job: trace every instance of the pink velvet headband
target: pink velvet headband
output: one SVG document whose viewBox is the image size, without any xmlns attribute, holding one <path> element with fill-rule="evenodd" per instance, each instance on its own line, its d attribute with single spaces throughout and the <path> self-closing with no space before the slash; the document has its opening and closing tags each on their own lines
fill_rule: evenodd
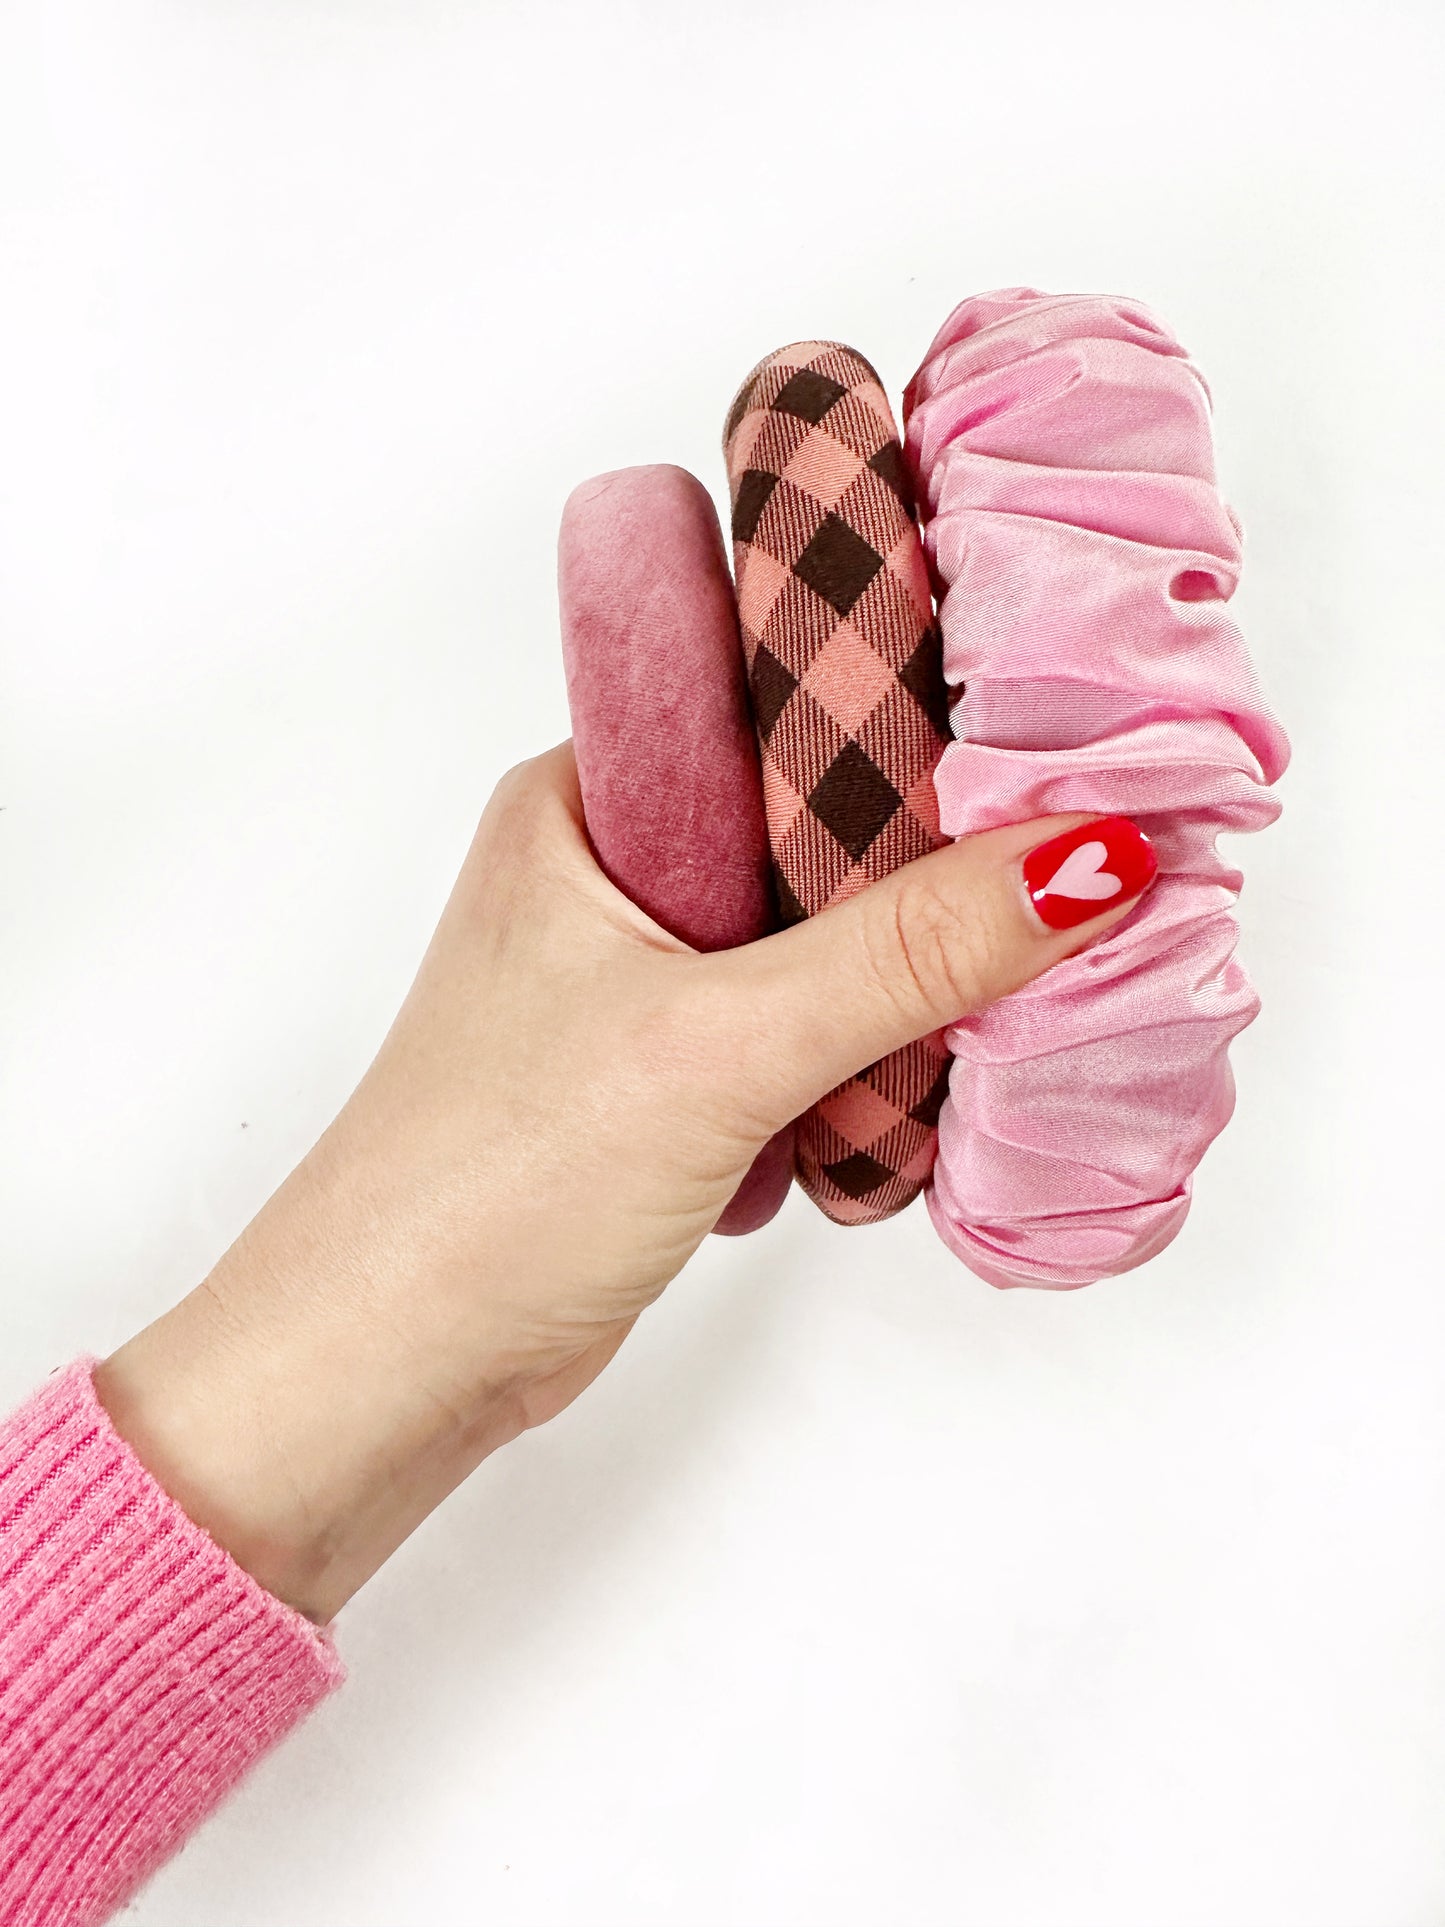
<svg viewBox="0 0 1445 1927">
<path fill-rule="evenodd" d="M 1138 1266 L 1171 1240 L 1187 1213 L 1192 1171 L 1233 1108 L 1227 1043 L 1256 1013 L 1259 1001 L 1233 955 L 1237 931 L 1230 910 L 1242 879 L 1214 850 L 1218 833 L 1263 828 L 1279 813 L 1266 788 L 1286 767 L 1288 742 L 1262 698 L 1227 603 L 1238 582 L 1242 528 L 1216 488 L 1207 384 L 1168 330 L 1138 302 L 1011 288 L 965 300 L 947 319 L 904 393 L 904 438 L 941 627 L 953 733 L 935 773 L 942 830 L 952 837 L 1061 810 L 1128 814 L 1150 835 L 1161 876 L 1137 910 L 1102 941 L 945 1036 L 954 1059 L 927 1204 L 938 1233 L 975 1273 L 995 1284 L 1070 1288 Z M 647 790 L 596 749 L 621 670 L 586 649 L 563 572 L 562 622 L 585 804 L 604 866 L 617 826 L 597 828 L 592 792 L 632 796 L 632 825 L 646 824 Z M 726 1228 L 747 1229 L 777 1208 L 775 1178 L 756 1173 Z M 750 798 L 738 817 L 746 864 L 757 864 L 762 835 L 755 776 L 730 774 Z M 590 548 L 599 574 L 612 568 L 615 606 L 625 606 L 627 562 L 599 538 Z M 756 934 L 760 912 L 755 902 L 731 941 Z M 572 498 L 563 520 L 563 555 L 575 550 Z M 714 614 L 711 648 L 716 649 L 736 618 Z M 695 736 L 696 772 L 716 762 Z"/>
</svg>

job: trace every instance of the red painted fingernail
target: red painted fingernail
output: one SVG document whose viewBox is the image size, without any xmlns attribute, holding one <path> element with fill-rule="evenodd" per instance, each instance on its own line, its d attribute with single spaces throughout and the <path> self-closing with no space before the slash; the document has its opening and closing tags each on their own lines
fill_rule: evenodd
<svg viewBox="0 0 1445 1927">
<path fill-rule="evenodd" d="M 1042 922 L 1051 930 L 1068 929 L 1140 894 L 1154 879 L 1159 865 L 1150 841 L 1129 818 L 1114 816 L 1088 823 L 1049 839 L 1027 854 L 1023 862 L 1023 877 L 1030 900 Z"/>
</svg>

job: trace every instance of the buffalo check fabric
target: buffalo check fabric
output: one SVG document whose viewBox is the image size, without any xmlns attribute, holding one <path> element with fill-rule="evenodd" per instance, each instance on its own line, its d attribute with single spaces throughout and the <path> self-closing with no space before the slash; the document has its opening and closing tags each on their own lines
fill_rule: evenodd
<svg viewBox="0 0 1445 1927">
<path fill-rule="evenodd" d="M 737 393 L 724 426 L 737 594 L 781 920 L 790 924 L 850 896 L 904 863 L 942 845 L 933 773 L 950 733 L 941 648 L 909 474 L 890 407 L 877 374 L 864 357 L 840 342 L 805 341 L 780 349 L 755 366 Z M 797 1179 L 830 1218 L 843 1223 L 874 1222 L 901 1209 L 924 1187 L 932 1167 L 950 1060 L 938 1034 L 870 1066 L 823 1099 L 798 1125 Z"/>
</svg>

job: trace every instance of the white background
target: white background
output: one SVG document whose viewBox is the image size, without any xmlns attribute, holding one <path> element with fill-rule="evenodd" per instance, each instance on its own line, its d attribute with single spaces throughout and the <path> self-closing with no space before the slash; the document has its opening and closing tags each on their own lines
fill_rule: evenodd
<svg viewBox="0 0 1445 1927">
<path fill-rule="evenodd" d="M 855 341 L 897 393 L 958 298 L 1012 282 L 1143 298 L 1178 331 L 1213 385 L 1222 480 L 1247 529 L 1239 612 L 1297 752 L 1280 827 L 1244 847 L 1243 949 L 1266 1012 L 1235 1049 L 1240 1111 L 1204 1164 L 1185 1235 L 1145 1271 L 1073 1296 L 991 1292 L 943 1252 L 920 1209 L 871 1232 L 834 1231 L 800 1198 L 754 1240 L 711 1243 L 576 1410 L 492 1460 L 344 1614 L 338 1638 L 353 1680 L 143 1895 L 139 1927 L 893 1927 L 1436 1927 L 1445 1917 L 1445 1297 L 1441 1257 L 1442 227 L 1442 14 L 1434 5 L 755 4 L 442 5 L 439 0 L 61 0 L 0 11 L 0 562 L 3 566 L 3 1133 L 0 1148 L 0 1399 L 9 1404 L 76 1350 L 107 1350 L 196 1281 L 343 1100 L 399 1000 L 491 783 L 506 765 L 567 733 L 552 570 L 560 502 L 583 475 L 633 461 L 681 461 L 721 494 L 720 419 L 737 379 L 769 347 L 818 332 Z"/>
</svg>

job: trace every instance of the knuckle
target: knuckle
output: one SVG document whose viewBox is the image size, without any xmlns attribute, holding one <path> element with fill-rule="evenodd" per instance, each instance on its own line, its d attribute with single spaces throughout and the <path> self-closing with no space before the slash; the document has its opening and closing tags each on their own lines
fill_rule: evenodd
<svg viewBox="0 0 1445 1927">
<path fill-rule="evenodd" d="M 525 824 L 535 812 L 536 770 L 531 760 L 514 765 L 506 770 L 496 783 L 486 809 L 486 817 L 501 825 Z"/>
<path fill-rule="evenodd" d="M 522 915 L 534 900 L 541 874 L 546 868 L 546 833 L 544 800 L 526 763 L 508 770 L 495 785 L 477 826 L 463 872 L 465 896 L 480 913 L 484 909 L 494 919 Z"/>
<path fill-rule="evenodd" d="M 932 1021 L 947 1022 L 975 1008 L 990 977 L 994 944 L 987 917 L 975 905 L 962 905 L 927 875 L 906 879 L 893 895 L 882 929 L 875 930 L 872 964 L 882 988 L 901 1012 L 921 1011 Z"/>
<path fill-rule="evenodd" d="M 508 768 L 496 784 L 483 814 L 478 833 L 498 866 L 518 865 L 529 868 L 549 842 L 555 840 L 555 804 L 537 766 L 538 758 Z"/>
</svg>

